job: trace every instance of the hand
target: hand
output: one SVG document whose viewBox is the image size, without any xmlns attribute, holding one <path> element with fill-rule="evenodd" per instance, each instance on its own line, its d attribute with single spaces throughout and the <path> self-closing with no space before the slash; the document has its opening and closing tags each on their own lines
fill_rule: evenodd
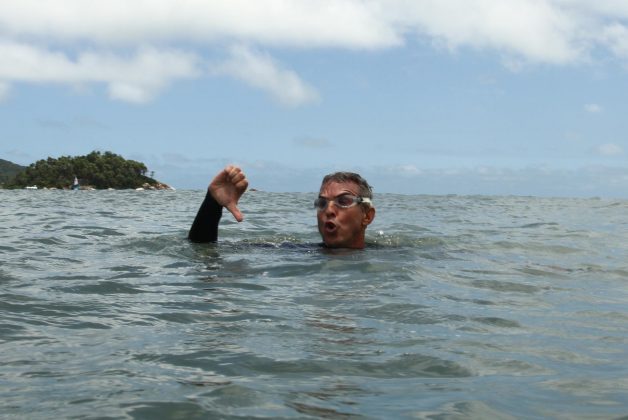
<svg viewBox="0 0 628 420">
<path fill-rule="evenodd" d="M 209 186 L 209 191 L 215 200 L 222 206 L 226 208 L 235 218 L 240 223 L 244 218 L 237 206 L 239 199 L 246 190 L 248 186 L 248 182 L 245 175 L 238 166 L 229 165 L 216 175 Z"/>
</svg>

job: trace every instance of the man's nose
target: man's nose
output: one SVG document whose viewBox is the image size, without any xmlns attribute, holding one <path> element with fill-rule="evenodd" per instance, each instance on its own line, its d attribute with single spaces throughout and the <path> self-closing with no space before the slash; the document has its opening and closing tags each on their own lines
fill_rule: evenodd
<svg viewBox="0 0 628 420">
<path fill-rule="evenodd" d="M 337 208 L 335 202 L 332 200 L 330 200 L 327 204 L 325 211 L 326 213 L 331 214 L 335 214 L 337 210 Z"/>
</svg>

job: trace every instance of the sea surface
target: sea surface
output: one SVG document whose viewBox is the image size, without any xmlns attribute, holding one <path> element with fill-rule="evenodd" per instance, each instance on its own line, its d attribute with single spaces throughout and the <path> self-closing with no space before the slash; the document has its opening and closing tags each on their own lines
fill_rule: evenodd
<svg viewBox="0 0 628 420">
<path fill-rule="evenodd" d="M 369 229 L 366 250 L 334 252 L 320 248 L 312 203 L 316 194 L 248 192 L 240 204 L 246 220 L 238 225 L 225 211 L 217 244 L 190 244 L 185 237 L 205 193 L 200 191 L 0 191 L 0 418 L 14 419 L 67 419 L 350 418 L 508 419 L 513 418 L 618 418 L 628 416 L 628 200 L 468 196 L 376 195 L 377 217 Z"/>
</svg>

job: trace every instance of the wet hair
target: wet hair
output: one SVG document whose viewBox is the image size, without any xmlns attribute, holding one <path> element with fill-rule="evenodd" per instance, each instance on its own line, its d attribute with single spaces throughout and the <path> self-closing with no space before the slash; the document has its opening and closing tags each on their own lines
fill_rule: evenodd
<svg viewBox="0 0 628 420">
<path fill-rule="evenodd" d="M 327 184 L 331 182 L 342 183 L 347 182 L 351 182 L 357 185 L 359 189 L 358 194 L 359 196 L 371 199 L 373 198 L 372 187 L 368 183 L 363 177 L 356 173 L 350 172 L 337 172 L 326 175 L 321 182 L 321 188 Z M 366 207 L 369 205 L 365 203 Z"/>
</svg>

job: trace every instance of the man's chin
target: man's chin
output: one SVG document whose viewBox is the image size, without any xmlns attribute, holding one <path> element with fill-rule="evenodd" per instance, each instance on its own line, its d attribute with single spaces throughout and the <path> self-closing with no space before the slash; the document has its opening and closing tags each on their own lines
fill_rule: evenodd
<svg viewBox="0 0 628 420">
<path fill-rule="evenodd" d="M 343 243 L 343 241 L 338 238 L 337 235 L 332 235 L 326 234 L 328 235 L 322 235 L 322 238 L 324 243 L 326 247 L 331 248 L 343 248 L 347 246 Z"/>
</svg>

